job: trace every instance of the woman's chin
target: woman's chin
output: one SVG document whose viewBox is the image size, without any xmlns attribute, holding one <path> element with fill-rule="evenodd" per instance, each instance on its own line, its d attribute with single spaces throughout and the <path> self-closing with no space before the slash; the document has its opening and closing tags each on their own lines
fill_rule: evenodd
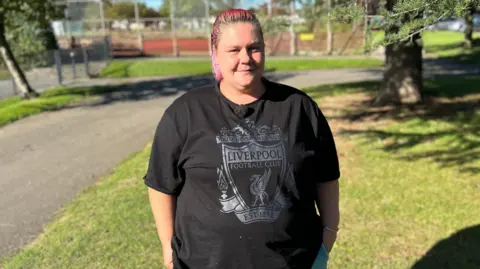
<svg viewBox="0 0 480 269">
<path fill-rule="evenodd" d="M 236 78 L 236 82 L 241 86 L 248 87 L 246 86 L 251 86 L 252 84 L 255 80 L 257 76 L 255 73 L 250 73 L 250 72 L 248 73 L 244 73 L 238 74 L 238 76 Z"/>
</svg>

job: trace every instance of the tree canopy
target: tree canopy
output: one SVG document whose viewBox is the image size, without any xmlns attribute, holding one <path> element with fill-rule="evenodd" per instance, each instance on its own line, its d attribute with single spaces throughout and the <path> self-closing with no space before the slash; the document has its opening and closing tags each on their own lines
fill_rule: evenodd
<svg viewBox="0 0 480 269">
<path fill-rule="evenodd" d="M 0 1 L 0 53 L 6 66 L 18 86 L 18 90 L 24 98 L 35 97 L 39 95 L 30 86 L 9 44 L 15 41 L 15 48 L 18 54 L 18 48 L 25 47 L 29 49 L 33 49 L 32 53 L 37 54 L 38 51 L 56 48 L 56 41 L 50 26 L 50 21 L 63 15 L 63 7 L 55 4 L 53 0 L 9 0 L 7 1 Z M 20 31 L 16 36 L 13 32 L 14 28 L 16 30 L 22 29 L 26 31 Z M 38 42 L 35 44 L 29 44 L 29 42 Z M 27 36 L 30 32 L 31 36 Z"/>
<path fill-rule="evenodd" d="M 392 5 L 392 10 L 380 9 L 379 15 L 383 17 L 382 23 L 382 27 L 386 32 L 384 39 L 371 44 L 372 47 L 400 42 L 410 42 L 416 34 L 420 33 L 443 18 L 454 17 L 460 18 L 465 16 L 473 6 L 479 6 L 480 0 L 390 0 L 382 2 Z M 364 7 L 360 5 L 356 5 L 356 1 L 351 1 L 342 6 L 334 8 L 331 13 L 332 19 L 339 21 L 361 21 L 364 15 Z"/>
<path fill-rule="evenodd" d="M 134 3 L 107 3 L 105 6 L 105 17 L 109 19 L 130 19 L 135 18 L 135 12 Z M 144 3 L 138 3 L 139 16 L 143 18 L 150 18 L 159 16 L 159 12 L 152 8 L 150 8 Z"/>
</svg>

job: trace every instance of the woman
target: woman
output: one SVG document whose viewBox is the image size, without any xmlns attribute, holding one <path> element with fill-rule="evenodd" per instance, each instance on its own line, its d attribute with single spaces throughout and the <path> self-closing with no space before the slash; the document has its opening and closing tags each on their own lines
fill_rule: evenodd
<svg viewBox="0 0 480 269">
<path fill-rule="evenodd" d="M 217 269 L 252 268 L 321 268 L 326 266 L 327 253 L 334 245 L 339 220 L 338 193 L 339 166 L 334 141 L 327 122 L 315 102 L 298 89 L 264 79 L 265 46 L 261 26 L 256 17 L 247 10 L 233 9 L 225 12 L 216 19 L 211 36 L 213 67 L 216 83 L 192 90 L 178 98 L 167 108 L 158 125 L 153 142 L 148 170 L 144 178 L 149 191 L 150 201 L 163 251 L 164 263 L 167 268 L 213 268 Z M 316 214 L 315 201 L 322 217 Z"/>
</svg>

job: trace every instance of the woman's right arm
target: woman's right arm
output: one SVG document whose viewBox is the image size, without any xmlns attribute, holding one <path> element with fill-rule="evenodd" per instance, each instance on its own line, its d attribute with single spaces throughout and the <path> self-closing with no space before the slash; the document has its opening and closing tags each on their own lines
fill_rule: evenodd
<svg viewBox="0 0 480 269">
<path fill-rule="evenodd" d="M 151 188 L 148 188 L 149 199 L 156 225 L 158 235 L 162 245 L 163 253 L 164 265 L 169 269 L 173 269 L 173 263 L 171 243 L 172 235 L 173 237 L 176 203 L 176 196 L 165 194 Z"/>
</svg>

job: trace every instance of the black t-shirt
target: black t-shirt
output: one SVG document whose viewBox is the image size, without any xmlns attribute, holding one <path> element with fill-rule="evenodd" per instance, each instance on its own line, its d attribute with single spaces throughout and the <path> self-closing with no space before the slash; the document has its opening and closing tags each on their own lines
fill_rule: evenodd
<svg viewBox="0 0 480 269">
<path fill-rule="evenodd" d="M 148 170 L 144 178 L 146 185 L 161 192 L 177 196 L 177 207 L 174 232 L 172 240 L 175 269 L 197 268 L 236 269 L 258 268 L 262 269 L 299 268 L 310 269 L 322 242 L 322 224 L 315 208 L 315 184 L 338 179 L 340 175 L 336 149 L 328 123 L 315 102 L 303 91 L 262 78 L 266 90 L 262 97 L 247 105 L 237 105 L 227 99 L 220 91 L 216 83 L 191 90 L 178 98 L 167 108 L 159 123 L 154 137 Z"/>
</svg>

